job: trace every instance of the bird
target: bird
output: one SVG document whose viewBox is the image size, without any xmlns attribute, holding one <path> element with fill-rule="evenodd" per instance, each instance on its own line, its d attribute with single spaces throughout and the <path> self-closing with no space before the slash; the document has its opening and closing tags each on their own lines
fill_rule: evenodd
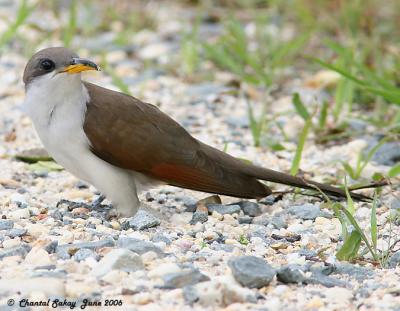
<svg viewBox="0 0 400 311">
<path fill-rule="evenodd" d="M 36 131 L 44 146 L 52 157 L 67 170 L 78 178 L 91 184 L 111 201 L 119 217 L 133 217 L 141 205 L 137 194 L 146 189 L 163 184 L 209 193 L 247 199 L 260 199 L 270 195 L 272 191 L 262 180 L 307 189 L 318 189 L 328 195 L 338 198 L 346 198 L 346 193 L 343 189 L 294 176 L 267 168 L 251 164 L 227 154 L 196 139 L 180 125 L 157 107 L 129 95 L 108 89 L 82 80 L 81 73 L 89 70 L 100 71 L 99 66 L 90 60 L 81 58 L 73 51 L 64 47 L 50 47 L 39 51 L 33 55 L 27 63 L 23 75 L 25 91 L 24 109 L 31 119 Z M 366 196 L 351 192 L 353 199 L 364 200 Z"/>
</svg>

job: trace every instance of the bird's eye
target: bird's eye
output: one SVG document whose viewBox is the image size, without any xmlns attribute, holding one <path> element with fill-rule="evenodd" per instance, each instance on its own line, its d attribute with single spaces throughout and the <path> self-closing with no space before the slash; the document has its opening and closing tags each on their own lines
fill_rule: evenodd
<svg viewBox="0 0 400 311">
<path fill-rule="evenodd" d="M 53 61 L 49 59 L 44 59 L 40 62 L 40 66 L 43 70 L 48 71 L 53 70 L 55 67 L 55 65 Z"/>
</svg>

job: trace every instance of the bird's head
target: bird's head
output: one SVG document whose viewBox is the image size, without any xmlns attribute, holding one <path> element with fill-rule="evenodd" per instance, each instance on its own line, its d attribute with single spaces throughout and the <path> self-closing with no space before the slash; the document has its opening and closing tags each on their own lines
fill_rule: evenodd
<svg viewBox="0 0 400 311">
<path fill-rule="evenodd" d="M 80 58 L 75 52 L 63 47 L 54 47 L 50 48 L 47 48 L 40 51 L 33 55 L 27 64 L 24 71 L 23 79 L 26 88 L 34 81 L 41 80 L 39 81 L 49 80 L 53 82 L 66 82 L 71 79 L 75 80 L 80 78 L 80 74 L 82 71 L 93 70 L 100 70 L 100 68 L 92 61 Z"/>
</svg>

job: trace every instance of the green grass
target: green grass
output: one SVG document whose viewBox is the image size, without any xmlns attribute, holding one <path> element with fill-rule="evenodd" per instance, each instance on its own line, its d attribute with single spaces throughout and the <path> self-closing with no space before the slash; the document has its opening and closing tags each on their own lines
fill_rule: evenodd
<svg viewBox="0 0 400 311">
<path fill-rule="evenodd" d="M 365 168 L 371 160 L 374 155 L 379 149 L 379 148 L 389 139 L 386 138 L 382 139 L 366 154 L 362 151 L 358 154 L 357 161 L 355 167 L 352 167 L 349 163 L 342 161 L 343 168 L 344 168 L 347 173 L 353 180 L 357 180 L 360 179 L 361 175 Z"/>
<path fill-rule="evenodd" d="M 0 37 L 0 48 L 2 48 L 16 37 L 18 29 L 23 25 L 24 25 L 27 19 L 34 9 L 34 5 L 30 6 L 27 0 L 22 0 L 18 9 L 17 14 L 14 20 L 9 24 L 8 28 Z"/>
<path fill-rule="evenodd" d="M 69 16 L 68 23 L 65 27 L 63 33 L 62 40 L 63 38 L 63 43 L 65 47 L 70 47 L 75 34 L 77 30 L 77 0 L 72 0 L 69 7 Z"/>
<path fill-rule="evenodd" d="M 213 43 L 203 42 L 203 48 L 206 59 L 210 60 L 216 65 L 222 69 L 232 72 L 240 78 L 242 82 L 258 85 L 269 86 L 277 79 L 279 70 L 289 65 L 296 55 L 306 43 L 309 37 L 309 33 L 305 33 L 298 36 L 291 40 L 285 41 L 273 37 L 266 32 L 261 30 L 266 24 L 264 20 L 258 21 L 257 42 L 258 49 L 254 50 L 250 48 L 251 42 L 244 31 L 243 26 L 240 22 L 232 18 L 226 21 L 223 35 L 219 37 L 217 41 Z"/>
</svg>

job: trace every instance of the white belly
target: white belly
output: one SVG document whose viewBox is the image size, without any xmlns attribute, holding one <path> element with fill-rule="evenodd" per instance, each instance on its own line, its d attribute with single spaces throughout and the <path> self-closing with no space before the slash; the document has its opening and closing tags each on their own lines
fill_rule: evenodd
<svg viewBox="0 0 400 311">
<path fill-rule="evenodd" d="M 79 81 L 79 85 L 74 87 L 74 92 L 68 92 L 68 96 L 63 94 L 54 94 L 54 96 L 42 96 L 43 92 L 32 86 L 28 89 L 25 103 L 28 113 L 43 144 L 51 156 L 62 166 L 77 177 L 86 181 L 93 185 L 116 205 L 120 214 L 128 216 L 135 213 L 139 205 L 137 194 L 137 188 L 139 184 L 150 182 L 146 177 L 141 174 L 116 167 L 100 159 L 90 151 L 88 139 L 83 130 L 83 123 L 86 110 L 86 103 L 89 99 L 86 88 Z"/>
</svg>

